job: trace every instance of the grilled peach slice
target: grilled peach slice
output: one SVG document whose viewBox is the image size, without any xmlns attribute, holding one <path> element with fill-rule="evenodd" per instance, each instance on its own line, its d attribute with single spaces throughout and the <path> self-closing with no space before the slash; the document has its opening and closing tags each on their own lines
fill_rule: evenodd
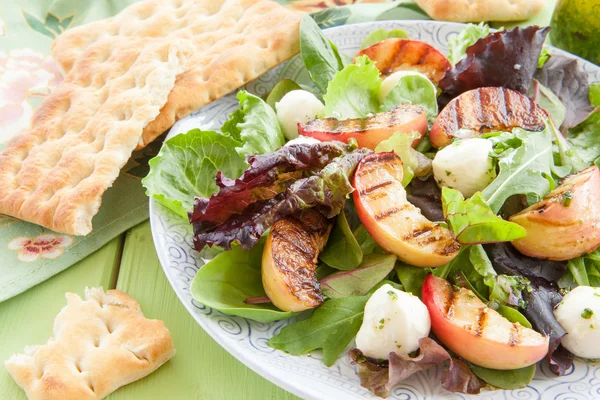
<svg viewBox="0 0 600 400">
<path fill-rule="evenodd" d="M 513 222 L 523 226 L 528 233 L 525 237 L 511 242 L 522 253 L 528 256 L 560 261 L 572 259 L 593 251 L 600 246 L 600 170 L 596 165 L 564 178 L 560 185 L 543 200 L 508 218 Z"/>
<path fill-rule="evenodd" d="M 360 51 L 357 56 L 367 55 L 371 60 L 375 62 L 377 67 L 384 76 L 388 76 L 397 71 L 402 70 L 415 70 L 424 74 L 432 81 L 437 84 L 452 67 L 448 59 L 438 50 L 432 46 L 422 41 L 396 38 L 390 38 L 374 44 Z"/>
<path fill-rule="evenodd" d="M 523 368 L 539 361 L 547 354 L 549 346 L 549 339 L 531 329 L 524 327 L 518 323 L 512 323 L 494 310 L 488 307 L 470 290 L 463 288 L 455 288 L 445 280 L 430 274 L 425 278 L 422 290 L 422 300 L 427 307 L 430 315 L 432 331 L 442 343 L 459 356 L 477 365 L 488 368 L 506 370 Z"/>
<path fill-rule="evenodd" d="M 484 87 L 465 92 L 451 101 L 439 114 L 430 131 L 430 139 L 433 146 L 439 148 L 449 144 L 457 131 L 463 128 L 474 131 L 474 135 L 497 130 L 509 131 L 513 128 L 520 127 L 529 131 L 540 131 L 545 129 L 545 121 L 547 114 L 530 98 L 516 91 L 498 87 Z"/>
<path fill-rule="evenodd" d="M 264 247 L 262 262 L 262 281 L 266 294 L 274 305 L 284 311 L 301 311 L 317 307 L 322 304 L 324 300 L 316 274 L 316 267 L 319 254 L 326 244 L 332 225 L 325 217 L 315 210 L 309 209 L 299 217 L 288 217 L 278 221 L 272 226 Z"/>
<path fill-rule="evenodd" d="M 387 153 L 377 153 L 369 155 L 360 162 L 355 172 L 353 185 L 355 189 L 353 193 L 354 202 L 359 218 L 367 230 L 382 248 L 395 255 L 401 260 L 413 265 L 423 267 L 437 267 L 445 264 L 452 260 L 458 253 L 460 246 L 453 238 L 449 230 L 430 221 L 422 215 L 420 210 L 408 201 L 406 191 L 402 185 L 403 171 L 401 159 L 392 152 Z"/>
<path fill-rule="evenodd" d="M 414 105 L 399 105 L 390 111 L 378 113 L 371 117 L 359 119 L 338 120 L 334 118 L 323 118 L 314 120 L 304 124 L 298 124 L 298 134 L 315 138 L 321 141 L 340 141 L 347 142 L 352 138 L 357 139 L 358 146 L 373 149 L 382 141 L 387 139 L 397 132 L 408 133 L 417 132 L 421 135 L 413 142 L 413 146 L 418 145 L 428 128 L 426 113 L 422 107 Z"/>
</svg>

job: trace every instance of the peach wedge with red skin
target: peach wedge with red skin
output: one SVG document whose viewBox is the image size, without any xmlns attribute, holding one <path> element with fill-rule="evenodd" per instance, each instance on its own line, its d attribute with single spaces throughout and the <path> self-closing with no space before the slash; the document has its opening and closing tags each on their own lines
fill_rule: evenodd
<svg viewBox="0 0 600 400">
<path fill-rule="evenodd" d="M 529 131 L 541 131 L 545 129 L 546 112 L 541 109 L 535 102 L 528 97 L 516 91 L 504 88 L 494 87 L 484 87 L 465 92 L 448 103 L 439 114 L 430 131 L 430 139 L 433 146 L 439 148 L 449 145 L 455 134 L 460 129 L 466 129 L 474 131 L 476 135 L 492 131 L 509 131 L 518 126 Z"/>
<path fill-rule="evenodd" d="M 262 260 L 262 281 L 265 292 L 273 304 L 281 310 L 298 312 L 317 307 L 323 303 L 324 299 L 316 274 L 317 260 L 320 252 L 326 244 L 332 225 L 326 218 L 315 210 L 309 209 L 299 217 L 288 217 L 274 223 L 266 240 Z"/>
<path fill-rule="evenodd" d="M 365 55 L 375 62 L 377 67 L 384 76 L 388 76 L 397 71 L 404 70 L 415 70 L 420 72 L 427 76 L 430 80 L 437 84 L 452 67 L 447 57 L 434 47 L 422 41 L 397 38 L 389 38 L 374 44 L 360 51 L 356 57 Z"/>
<path fill-rule="evenodd" d="M 523 368 L 539 361 L 545 357 L 549 348 L 549 339 L 531 329 L 524 327 L 518 323 L 512 323 L 495 311 L 486 306 L 472 291 L 464 288 L 455 288 L 445 280 L 430 274 L 425 279 L 422 290 L 422 300 L 427 307 L 430 315 L 432 331 L 443 344 L 459 356 L 476 365 L 492 369 L 507 370 Z"/>
<path fill-rule="evenodd" d="M 525 228 L 528 233 L 525 237 L 511 242 L 523 254 L 533 257 L 560 261 L 572 259 L 591 252 L 600 246 L 600 170 L 596 165 L 564 178 L 560 185 L 543 200 L 512 216 L 509 219 Z"/>
<path fill-rule="evenodd" d="M 359 164 L 355 172 L 353 185 L 355 189 L 353 196 L 354 202 L 359 218 L 367 230 L 382 248 L 395 255 L 401 260 L 415 266 L 424 267 L 437 267 L 445 264 L 452 260 L 458 253 L 460 246 L 454 239 L 449 230 L 425 218 L 417 207 L 408 202 L 406 192 L 402 184 L 403 171 L 401 159 L 395 154 L 391 153 L 375 153 L 367 156 Z"/>
<path fill-rule="evenodd" d="M 338 141 L 347 142 L 352 138 L 356 139 L 359 147 L 374 149 L 380 142 L 389 138 L 396 132 L 404 133 L 419 132 L 419 137 L 413 142 L 413 146 L 417 146 L 427 131 L 428 127 L 426 114 L 422 107 L 414 105 L 400 105 L 389 111 L 378 113 L 370 117 L 342 120 L 338 120 L 334 118 L 322 118 L 310 121 L 304 124 L 298 124 L 298 131 L 300 135 L 309 136 L 321 141 Z"/>
</svg>

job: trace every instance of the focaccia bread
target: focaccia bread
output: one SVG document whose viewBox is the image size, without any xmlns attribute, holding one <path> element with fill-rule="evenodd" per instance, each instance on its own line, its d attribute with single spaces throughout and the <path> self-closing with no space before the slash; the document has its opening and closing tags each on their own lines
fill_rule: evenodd
<svg viewBox="0 0 600 400">
<path fill-rule="evenodd" d="M 26 347 L 24 354 L 16 354 L 4 363 L 6 368 L 18 385 L 22 387 L 30 400 L 84 400 L 101 399 L 120 387 L 147 376 L 171 358 L 175 352 L 170 334 L 162 321 L 146 319 L 143 314 L 138 303 L 126 294 L 118 290 L 110 290 L 106 293 L 100 288 L 85 289 L 85 300 L 72 293 L 66 293 L 67 304 L 55 318 L 53 336 L 46 345 Z"/>
<path fill-rule="evenodd" d="M 138 38 L 166 37 L 167 39 L 188 38 L 195 44 L 195 51 L 184 72 L 178 78 L 176 84 L 159 116 L 144 129 L 143 136 L 137 146 L 142 148 L 172 126 L 177 120 L 254 79 L 299 52 L 299 23 L 302 15 L 285 8 L 271 0 L 144 0 L 128 7 L 114 17 L 71 29 L 60 35 L 53 45 L 52 54 L 65 71 L 69 71 L 83 50 L 106 37 L 117 38 L 125 42 Z"/>
<path fill-rule="evenodd" d="M 186 60 L 195 48 L 187 39 L 156 40 L 149 44 L 142 39 L 133 38 L 126 42 L 115 36 L 99 41 L 85 50 L 62 83 L 48 96 L 33 115 L 31 128 L 10 141 L 0 155 L 0 213 L 9 215 L 44 226 L 52 230 L 77 235 L 84 235 L 92 231 L 92 218 L 98 211 L 103 193 L 111 186 L 141 138 L 144 127 L 158 115 L 175 83 L 176 76 L 183 71 Z"/>
<path fill-rule="evenodd" d="M 540 12 L 544 5 L 544 0 L 416 0 L 417 3 L 432 19 L 445 21 L 462 22 L 501 21 L 516 21 L 528 19 Z"/>
</svg>

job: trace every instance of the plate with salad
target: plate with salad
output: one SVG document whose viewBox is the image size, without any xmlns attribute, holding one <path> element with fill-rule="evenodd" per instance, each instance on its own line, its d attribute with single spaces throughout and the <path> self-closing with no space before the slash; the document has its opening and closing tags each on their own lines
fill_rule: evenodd
<svg viewBox="0 0 600 400">
<path fill-rule="evenodd" d="M 300 26 L 300 54 L 232 94 L 209 105 L 174 125 L 144 180 L 150 198 L 153 239 L 166 275 L 187 310 L 220 345 L 261 375 L 302 398 L 325 399 L 393 398 L 398 399 L 465 398 L 478 394 L 485 399 L 523 398 L 594 398 L 600 396 L 600 370 L 594 363 L 600 356 L 600 67 L 544 44 L 549 28 L 535 26 L 494 31 L 487 26 L 424 21 L 390 21 L 343 26 L 321 31 L 308 15 Z"/>
</svg>

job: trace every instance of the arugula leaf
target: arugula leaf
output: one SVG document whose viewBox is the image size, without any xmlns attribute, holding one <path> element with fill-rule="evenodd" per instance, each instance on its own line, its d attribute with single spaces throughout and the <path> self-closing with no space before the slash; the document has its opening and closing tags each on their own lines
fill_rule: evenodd
<svg viewBox="0 0 600 400">
<path fill-rule="evenodd" d="M 553 152 L 554 164 L 551 168 L 553 173 L 562 178 L 571 173 L 580 171 L 588 167 L 589 163 L 583 159 L 576 148 L 557 130 L 552 120 L 548 120 L 548 127 L 552 132 L 554 136 L 553 140 L 554 144 Z"/>
<path fill-rule="evenodd" d="M 473 364 L 469 364 L 471 371 L 481 379 L 490 385 L 500 389 L 511 390 L 525 387 L 532 381 L 536 371 L 536 364 L 516 370 L 498 370 L 481 367 Z"/>
<path fill-rule="evenodd" d="M 356 335 L 361 326 L 366 302 L 370 296 L 363 296 L 359 297 L 345 297 L 327 300 L 321 307 L 316 309 L 310 318 L 286 326 L 275 336 L 269 340 L 269 346 L 284 351 L 292 355 L 301 355 L 317 349 L 323 349 L 323 361 L 326 366 L 333 365 L 343 350 Z"/>
<path fill-rule="evenodd" d="M 267 97 L 266 102 L 271 107 L 275 110 L 275 106 L 277 102 L 278 102 L 288 93 L 295 90 L 302 90 L 301 86 L 294 81 L 290 79 L 284 79 L 279 82 L 271 91 Z"/>
<path fill-rule="evenodd" d="M 549 113 L 555 125 L 560 126 L 564 121 L 566 112 L 566 108 L 559 98 L 549 89 L 534 79 L 534 83 L 530 89 L 529 96 L 541 106 L 545 110 Z"/>
<path fill-rule="evenodd" d="M 521 129 L 515 129 L 512 134 L 504 136 L 504 144 L 508 148 L 498 157 L 499 173 L 494 180 L 482 193 L 493 213 L 497 213 L 509 197 L 516 194 L 527 194 L 535 203 L 550 191 L 550 183 L 548 179 L 551 175 L 551 167 L 553 163 L 552 140 L 551 134 L 548 128 L 541 132 L 528 132 Z"/>
<path fill-rule="evenodd" d="M 336 222 L 333 228 L 326 245 L 319 258 L 329 266 L 341 270 L 351 270 L 357 267 L 363 260 L 363 252 L 357 240 L 351 230 L 346 217 L 346 213 L 343 211 L 336 217 Z"/>
<path fill-rule="evenodd" d="M 405 30 L 399 29 L 394 29 L 388 30 L 382 29 L 378 29 L 371 32 L 363 41 L 361 45 L 361 50 L 374 44 L 389 38 L 403 38 L 408 39 L 409 37 Z"/>
<path fill-rule="evenodd" d="M 334 44 L 328 39 L 325 36 L 315 21 L 308 15 L 304 15 L 300 25 L 300 52 L 305 66 L 311 79 L 317 87 L 322 93 L 326 93 L 329 82 L 333 79 L 337 72 L 342 70 L 344 66 L 341 58 Z"/>
<path fill-rule="evenodd" d="M 475 193 L 470 199 L 465 200 L 462 194 L 457 190 L 446 187 L 442 187 L 442 198 L 444 217 L 453 235 L 459 243 L 466 245 L 487 243 L 506 242 L 521 238 L 526 235 L 526 230 L 519 225 L 505 220 L 495 214 L 491 210 L 480 192 Z"/>
<path fill-rule="evenodd" d="M 381 106 L 381 111 L 389 111 L 398 105 L 407 103 L 421 106 L 425 111 L 427 116 L 430 121 L 434 120 L 437 116 L 438 112 L 437 95 L 437 88 L 425 75 L 415 71 L 403 71 L 403 75 L 394 87 L 388 94 Z"/>
<path fill-rule="evenodd" d="M 413 149 L 412 144 L 414 140 L 420 136 L 420 134 L 416 132 L 407 133 L 395 132 L 392 136 L 387 139 L 380 142 L 375 149 L 376 152 L 394 152 L 401 158 L 403 165 L 403 176 L 402 185 L 405 187 L 411 182 L 414 176 L 414 172 L 419 166 L 419 161 L 417 157 L 417 151 Z"/>
<path fill-rule="evenodd" d="M 380 73 L 374 62 L 370 60 L 367 56 L 361 56 L 356 59 L 355 63 L 347 66 L 333 77 L 327 86 L 327 90 L 323 97 L 325 104 L 324 116 L 338 119 L 365 118 L 370 114 L 378 112 L 379 106 L 379 91 L 382 81 L 379 75 Z"/>
<path fill-rule="evenodd" d="M 141 181 L 146 189 L 146 194 L 182 217 L 187 218 L 187 210 L 192 208 L 194 196 L 203 196 L 208 197 L 219 189 L 212 178 L 219 170 L 224 176 L 236 177 L 240 175 L 247 165 L 246 161 L 237 153 L 237 147 L 240 143 L 229 137 L 213 131 L 201 131 L 195 128 L 186 133 L 177 135 L 167 140 L 163 145 L 158 155 L 149 161 L 150 173 Z"/>
<path fill-rule="evenodd" d="M 600 82 L 596 83 L 594 83 L 590 84 L 589 93 L 589 100 L 593 107 L 600 107 Z"/>
<path fill-rule="evenodd" d="M 448 39 L 448 46 L 449 50 L 448 57 L 449 61 L 453 64 L 457 63 L 466 56 L 466 52 L 467 48 L 476 43 L 480 39 L 490 35 L 490 27 L 482 22 L 476 25 L 469 23 L 465 27 L 459 34 Z"/>
<path fill-rule="evenodd" d="M 578 155 L 583 159 L 586 164 L 590 165 L 595 162 L 600 158 L 600 108 L 594 111 L 585 121 L 568 131 L 567 142 L 576 149 Z"/>
<path fill-rule="evenodd" d="M 270 303 L 252 304 L 246 304 L 245 299 L 266 296 L 262 285 L 261 270 L 262 256 L 264 241 L 260 243 L 251 250 L 244 250 L 240 247 L 236 247 L 229 251 L 221 253 L 198 270 L 190 286 L 190 292 L 193 298 L 200 303 L 229 315 L 234 315 L 266 323 L 291 317 L 297 313 L 285 312 L 278 309 Z"/>
<path fill-rule="evenodd" d="M 277 117 L 274 111 L 268 104 L 258 97 L 251 94 L 246 91 L 241 91 L 237 94 L 240 104 L 240 109 L 244 116 L 243 122 L 237 124 L 239 135 L 243 144 L 238 150 L 239 155 L 251 155 L 269 153 L 274 151 L 285 144 L 285 138 L 283 134 Z"/>
<path fill-rule="evenodd" d="M 367 294 L 374 287 L 389 275 L 393 269 L 396 261 L 396 256 L 389 254 L 374 254 L 365 257 L 359 267 L 349 271 L 344 271 L 332 274 L 321 280 L 320 283 L 322 292 L 329 298 L 335 298 L 351 296 L 362 296 Z"/>
</svg>

